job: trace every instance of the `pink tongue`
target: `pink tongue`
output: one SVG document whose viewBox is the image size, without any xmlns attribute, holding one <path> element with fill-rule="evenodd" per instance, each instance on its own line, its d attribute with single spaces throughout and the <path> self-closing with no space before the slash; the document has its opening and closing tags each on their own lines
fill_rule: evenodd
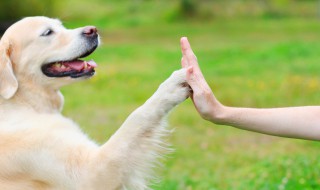
<svg viewBox="0 0 320 190">
<path fill-rule="evenodd" d="M 97 65 L 93 60 L 91 60 L 87 62 L 87 64 L 94 68 L 98 66 Z"/>
<path fill-rule="evenodd" d="M 77 60 L 77 61 L 68 62 L 64 62 L 63 64 L 75 70 L 78 70 L 79 71 L 83 69 L 84 67 L 84 61 Z"/>
</svg>

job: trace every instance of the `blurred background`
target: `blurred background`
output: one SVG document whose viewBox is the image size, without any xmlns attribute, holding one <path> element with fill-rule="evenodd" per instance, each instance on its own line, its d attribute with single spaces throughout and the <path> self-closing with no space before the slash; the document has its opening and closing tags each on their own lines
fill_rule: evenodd
<svg viewBox="0 0 320 190">
<path fill-rule="evenodd" d="M 206 77 L 215 94 L 222 103 L 229 106 L 258 107 L 270 107 L 318 105 L 320 101 L 320 0 L 127 0 L 1 0 L 0 5 L 0 28 L 2 33 L 12 23 L 21 18 L 34 15 L 42 15 L 61 19 L 66 27 L 73 28 L 88 25 L 94 25 L 98 27 L 102 43 L 101 47 L 89 57 L 98 63 L 97 74 L 92 79 L 62 89 L 65 96 L 64 114 L 74 119 L 91 138 L 100 143 L 104 142 L 112 135 L 131 112 L 143 103 L 172 72 L 180 68 L 181 55 L 179 43 L 180 36 L 188 36 Z M 320 189 L 320 145 L 316 142 L 273 137 L 240 130 L 226 126 L 219 126 L 205 121 L 199 117 L 189 99 L 173 111 L 168 119 L 171 127 L 176 130 L 168 140 L 176 150 L 164 162 L 164 167 L 159 169 L 162 181 L 152 187 L 158 190 L 257 190 L 309 190 Z"/>
</svg>

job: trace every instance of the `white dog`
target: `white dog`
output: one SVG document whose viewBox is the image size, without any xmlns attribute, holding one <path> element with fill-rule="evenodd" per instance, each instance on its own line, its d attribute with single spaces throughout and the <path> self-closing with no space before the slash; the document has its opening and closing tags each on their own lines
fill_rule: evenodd
<svg viewBox="0 0 320 190">
<path fill-rule="evenodd" d="M 163 125 L 164 117 L 172 108 L 186 99 L 189 94 L 189 87 L 185 85 L 186 70 L 176 71 L 162 84 L 151 98 L 144 104 L 132 113 L 115 134 L 103 145 L 99 146 L 87 138 L 73 121 L 62 116 L 60 112 L 63 105 L 63 97 L 59 91 L 59 87 L 93 76 L 96 64 L 92 61 L 83 61 L 79 59 L 88 55 L 94 51 L 99 43 L 99 39 L 96 28 L 91 26 L 70 30 L 63 27 L 59 20 L 42 17 L 29 17 L 21 20 L 10 27 L 2 37 L 0 47 L 0 190 L 7 190 L 105 190 L 121 189 L 136 190 L 147 189 L 152 176 L 152 169 L 158 158 L 165 148 L 163 148 L 162 138 L 167 132 Z"/>
</svg>

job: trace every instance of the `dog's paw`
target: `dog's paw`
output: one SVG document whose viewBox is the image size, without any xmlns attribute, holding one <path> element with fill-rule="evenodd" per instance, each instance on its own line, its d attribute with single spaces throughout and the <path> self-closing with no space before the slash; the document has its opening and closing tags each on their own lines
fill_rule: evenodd
<svg viewBox="0 0 320 190">
<path fill-rule="evenodd" d="M 191 90 L 189 85 L 187 84 L 186 79 L 186 69 L 179 69 L 181 70 L 174 71 L 170 77 L 160 85 L 157 95 L 161 100 L 164 104 L 170 104 L 173 106 L 177 105 L 182 102 L 189 97 Z"/>
</svg>

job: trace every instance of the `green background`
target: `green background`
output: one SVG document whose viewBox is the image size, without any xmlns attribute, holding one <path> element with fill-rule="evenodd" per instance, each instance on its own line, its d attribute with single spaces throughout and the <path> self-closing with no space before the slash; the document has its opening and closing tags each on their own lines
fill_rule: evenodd
<svg viewBox="0 0 320 190">
<path fill-rule="evenodd" d="M 262 0 L 225 1 L 219 0 L 180 1 L 158 0 L 112 0 L 108 1 L 96 0 L 86 1 L 82 0 L 48 1 L 24 0 L 2 0 L 0 4 L 2 25 L 29 15 L 45 15 L 61 19 L 66 26 L 72 28 L 88 25 L 98 26 L 102 44 L 90 58 L 94 59 L 99 65 L 96 76 L 87 81 L 64 87 L 65 103 L 64 114 L 74 119 L 91 138 L 100 143 L 104 142 L 114 133 L 129 114 L 151 96 L 158 86 L 163 81 L 175 70 L 180 68 L 181 54 L 179 44 L 180 37 L 184 36 L 188 37 L 197 56 L 204 74 L 217 98 L 225 105 L 247 107 L 272 107 L 318 105 L 320 100 L 319 90 L 320 84 L 319 76 L 320 70 L 320 1 L 276 0 L 272 1 Z M 158 190 L 258 190 L 305 190 L 320 189 L 319 142 L 281 138 L 244 131 L 226 126 L 219 126 L 203 120 L 196 112 L 191 101 L 187 100 L 173 111 L 168 119 L 171 127 L 175 129 L 169 140 L 175 150 L 164 162 L 164 167 L 158 169 L 162 181 L 152 187 Z"/>
</svg>

